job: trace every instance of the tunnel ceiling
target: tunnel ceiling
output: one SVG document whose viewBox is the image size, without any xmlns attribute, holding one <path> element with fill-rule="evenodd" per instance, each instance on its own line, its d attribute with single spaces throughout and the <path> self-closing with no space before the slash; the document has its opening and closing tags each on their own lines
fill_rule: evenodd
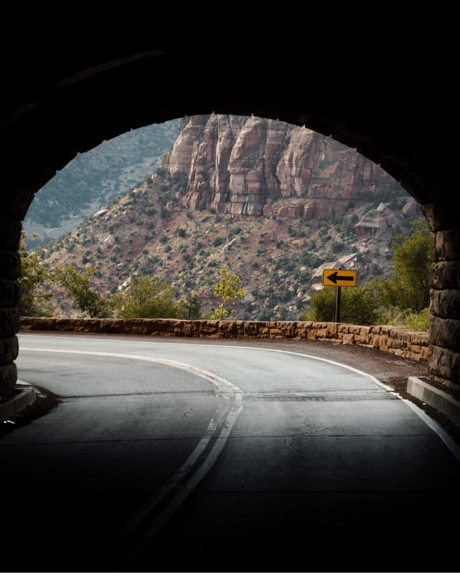
<svg viewBox="0 0 460 582">
<path fill-rule="evenodd" d="M 66 47 L 64 60 L 57 52 L 37 50 L 24 55 L 15 55 L 6 63 L 5 76 L 9 90 L 1 95 L 0 140 L 5 166 L 11 170 L 1 196 L 11 215 L 20 219 L 24 219 L 24 206 L 7 199 L 12 191 L 21 191 L 27 200 L 76 155 L 129 130 L 183 116 L 210 112 L 240 114 L 279 119 L 292 124 L 304 125 L 351 147 L 381 166 L 422 204 L 436 203 L 446 212 L 435 211 L 436 215 L 453 226 L 453 217 L 458 208 L 457 197 L 452 197 L 452 111 L 448 108 L 449 93 L 427 84 L 426 80 L 395 65 L 385 75 L 375 67 L 350 67 L 341 62 L 316 58 L 305 48 L 303 53 L 291 53 L 288 47 L 272 49 L 260 47 L 255 51 L 240 49 L 221 50 L 214 55 L 202 50 L 178 49 L 175 44 L 156 48 L 144 45 L 94 48 L 90 51 Z"/>
</svg>

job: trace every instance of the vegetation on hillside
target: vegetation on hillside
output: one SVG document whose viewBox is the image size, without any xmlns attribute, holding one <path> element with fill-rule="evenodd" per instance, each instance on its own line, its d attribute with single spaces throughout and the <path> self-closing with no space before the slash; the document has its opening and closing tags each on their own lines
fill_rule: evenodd
<svg viewBox="0 0 460 582">
<path fill-rule="evenodd" d="M 412 233 L 403 237 L 397 233 L 392 245 L 393 254 L 392 258 L 394 273 L 391 277 L 375 276 L 364 286 L 342 289 L 340 322 L 365 325 L 405 325 L 416 331 L 427 330 L 429 325 L 429 275 L 433 257 L 433 243 L 431 233 L 425 220 L 422 218 L 411 222 Z M 314 293 L 311 299 L 312 309 L 300 315 L 302 320 L 321 321 L 335 321 L 336 288 L 324 287 L 321 291 Z"/>
<path fill-rule="evenodd" d="M 21 289 L 19 308 L 20 314 L 24 316 L 37 317 L 50 317 L 54 315 L 54 310 L 49 302 L 53 296 L 53 292 L 44 289 L 53 281 L 52 275 L 49 271 L 42 263 L 38 255 L 29 253 L 26 248 L 27 233 L 23 230 L 21 234 L 19 253 L 21 262 L 21 274 L 19 278 L 19 282 Z M 33 232 L 32 237 L 37 238 L 38 234 Z"/>
<path fill-rule="evenodd" d="M 25 249 L 26 232 L 22 232 L 21 245 L 22 276 L 20 280 L 22 291 L 20 315 L 39 316 L 52 316 L 54 312 L 49 303 L 54 294 L 46 290 L 52 282 L 61 285 L 67 296 L 73 298 L 77 308 L 91 317 L 158 318 L 196 319 L 202 317 L 202 303 L 199 295 L 189 292 L 184 299 L 171 284 L 154 276 L 141 275 L 132 279 L 127 289 L 109 294 L 105 299 L 90 287 L 97 268 L 91 266 L 78 271 L 75 265 L 56 266 L 50 271 L 42 263 L 37 253 L 28 253 Z M 432 236 L 423 218 L 411 222 L 412 232 L 404 237 L 396 233 L 392 246 L 393 274 L 389 277 L 375 276 L 361 286 L 343 289 L 341 305 L 341 322 L 359 325 L 405 325 L 416 331 L 427 330 L 429 319 L 429 272 L 432 259 Z M 214 311 L 208 311 L 204 317 L 212 319 L 229 319 L 238 314 L 235 309 L 228 311 L 229 304 L 244 303 L 245 289 L 240 286 L 240 275 L 228 275 L 228 268 L 220 268 L 220 282 L 212 284 L 214 296 L 219 302 Z M 304 273 L 311 274 L 311 270 L 299 268 L 317 264 L 315 254 L 304 249 L 296 258 L 281 254 L 275 262 L 266 289 L 256 291 L 256 299 L 277 299 L 274 287 L 279 282 L 283 267 L 294 271 L 300 284 L 304 279 Z M 300 314 L 300 320 L 323 321 L 335 321 L 336 288 L 326 287 L 311 294 L 310 309 Z M 244 304 L 243 319 L 253 311 L 253 302 L 247 300 Z M 258 314 L 259 321 L 271 315 L 270 308 L 266 307 Z M 289 300 L 292 292 L 285 287 L 279 299 Z M 303 302 L 296 300 L 297 307 L 301 307 Z M 253 268 L 258 268 L 260 264 L 252 264 Z M 282 316 L 287 311 L 280 310 Z"/>
<path fill-rule="evenodd" d="M 409 236 L 412 246 L 408 255 L 416 254 L 414 265 L 421 263 L 420 247 L 427 249 L 426 241 L 400 210 L 410 199 L 404 191 L 370 193 L 358 207 L 351 201 L 346 209 L 327 220 L 280 219 L 277 210 L 290 201 L 276 200 L 271 216 L 234 221 L 234 217 L 203 206 L 196 210 L 183 208 L 179 203 L 188 184 L 184 177 L 171 178 L 163 165 L 116 198 L 94 216 L 83 221 L 77 231 L 64 234 L 55 240 L 35 248 L 35 255 L 49 271 L 70 266 L 83 276 L 90 274 L 85 290 L 94 292 L 94 310 L 77 299 L 77 293 L 68 293 L 56 277 L 46 283 L 45 292 L 55 292 L 48 305 L 59 316 L 81 316 L 110 311 L 110 316 L 124 317 L 134 313 L 160 313 L 159 309 L 143 310 L 134 304 L 141 291 L 138 281 L 149 281 L 150 291 L 158 297 L 162 294 L 155 287 L 161 282 L 170 297 L 169 317 L 188 318 L 229 316 L 244 320 L 297 320 L 307 311 L 309 319 L 334 320 L 330 305 L 336 305 L 330 291 L 317 292 L 313 277 L 318 266 L 344 258 L 347 262 L 346 268 L 358 269 L 360 285 L 356 289 L 346 288 L 342 294 L 342 318 L 358 324 L 395 320 L 414 321 L 424 300 L 412 291 L 409 299 L 403 290 L 421 275 L 420 269 L 412 269 L 410 276 L 399 271 L 401 265 L 409 266 L 404 240 Z M 356 226 L 366 212 L 378 207 L 383 199 L 396 220 L 380 237 L 358 237 Z M 231 315 L 215 291 L 218 286 L 219 272 L 226 265 L 244 285 L 244 294 L 235 297 Z M 420 210 L 416 209 L 416 216 L 422 217 Z"/>
<path fill-rule="evenodd" d="M 68 297 L 74 298 L 77 308 L 86 313 L 92 318 L 105 318 L 111 316 L 111 307 L 108 299 L 100 298 L 97 292 L 90 288 L 90 282 L 95 270 L 95 267 L 90 267 L 82 272 L 78 272 L 75 265 L 66 265 L 62 267 L 56 266 L 53 271 L 54 278 L 65 290 Z"/>
</svg>

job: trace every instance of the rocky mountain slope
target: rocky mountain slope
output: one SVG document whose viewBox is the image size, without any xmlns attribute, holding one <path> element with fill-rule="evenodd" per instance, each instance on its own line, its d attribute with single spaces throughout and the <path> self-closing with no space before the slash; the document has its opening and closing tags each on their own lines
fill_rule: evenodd
<svg viewBox="0 0 460 582">
<path fill-rule="evenodd" d="M 219 278 L 218 270 L 224 266 L 239 275 L 246 290 L 245 301 L 238 306 L 238 317 L 245 319 L 296 319 L 307 306 L 310 294 L 319 285 L 318 272 L 325 263 L 357 269 L 360 282 L 378 273 L 390 273 L 391 263 L 390 247 L 396 231 L 408 233 L 410 221 L 422 215 L 418 206 L 404 190 L 377 166 L 354 151 L 310 130 L 260 118 L 213 114 L 182 119 L 179 124 L 179 135 L 171 151 L 163 156 L 161 167 L 82 223 L 75 233 L 67 234 L 37 250 L 48 266 L 72 262 L 80 267 L 96 266 L 95 285 L 103 296 L 127 287 L 133 277 L 145 273 L 167 280 L 175 287 L 177 298 L 191 290 L 200 293 L 207 307 L 213 306 L 211 287 Z M 61 295 L 56 298 L 57 314 L 77 315 L 72 302 Z"/>
<path fill-rule="evenodd" d="M 23 225 L 26 231 L 39 233 L 42 241 L 53 239 L 69 231 L 74 231 L 85 218 L 91 216 L 113 199 L 123 193 L 146 175 L 150 175 L 161 163 L 163 154 L 171 148 L 179 135 L 178 126 L 180 120 L 176 119 L 157 125 L 148 126 L 124 134 L 102 144 L 90 151 L 83 154 L 79 154 L 36 194 Z M 35 246 L 33 239 L 28 238 L 28 248 Z"/>
</svg>

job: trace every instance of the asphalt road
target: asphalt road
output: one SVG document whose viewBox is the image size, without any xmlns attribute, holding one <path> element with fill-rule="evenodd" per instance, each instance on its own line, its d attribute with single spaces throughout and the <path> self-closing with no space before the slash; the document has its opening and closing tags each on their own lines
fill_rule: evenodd
<svg viewBox="0 0 460 582">
<path fill-rule="evenodd" d="M 457 541 L 452 529 L 459 521 L 460 464 L 454 450 L 447 448 L 440 431 L 423 413 L 367 373 L 322 357 L 269 347 L 201 342 L 123 341 L 119 339 L 22 334 L 18 362 L 19 379 L 47 388 L 62 398 L 62 403 L 48 414 L 0 439 L 0 458 L 2 477 L 2 518 L 7 539 L 2 557 L 3 571 L 135 571 L 164 572 L 457 571 Z"/>
</svg>

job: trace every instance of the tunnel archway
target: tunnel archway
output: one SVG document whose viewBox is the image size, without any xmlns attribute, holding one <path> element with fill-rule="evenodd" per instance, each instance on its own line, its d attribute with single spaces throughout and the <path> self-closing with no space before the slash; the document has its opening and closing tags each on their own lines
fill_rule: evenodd
<svg viewBox="0 0 460 582">
<path fill-rule="evenodd" d="M 132 45 L 128 47 L 96 49 L 86 53 L 66 47 L 64 62 L 52 61 L 44 69 L 36 66 L 44 56 L 38 51 L 14 62 L 8 71 L 11 90 L 2 96 L 0 116 L 0 144 L 4 165 L 3 181 L 0 200 L 0 392 L 8 392 L 15 385 L 19 322 L 18 310 L 20 261 L 18 253 L 21 224 L 36 192 L 73 158 L 126 131 L 180 117 L 216 112 L 265 117 L 307 127 L 347 145 L 380 166 L 402 186 L 420 205 L 433 234 L 435 254 L 431 275 L 431 312 L 429 369 L 432 377 L 451 389 L 460 389 L 460 202 L 455 189 L 454 168 L 449 156 L 449 141 L 451 120 L 448 95 L 407 74 L 395 88 L 389 88 L 369 74 L 361 76 L 359 85 L 349 84 L 339 68 L 308 63 L 308 78 L 315 81 L 305 90 L 305 76 L 298 74 L 307 52 L 295 54 L 281 48 L 272 53 L 264 47 L 254 52 L 220 51 L 215 60 L 201 62 L 195 52 L 168 47 L 155 51 Z"/>
</svg>

